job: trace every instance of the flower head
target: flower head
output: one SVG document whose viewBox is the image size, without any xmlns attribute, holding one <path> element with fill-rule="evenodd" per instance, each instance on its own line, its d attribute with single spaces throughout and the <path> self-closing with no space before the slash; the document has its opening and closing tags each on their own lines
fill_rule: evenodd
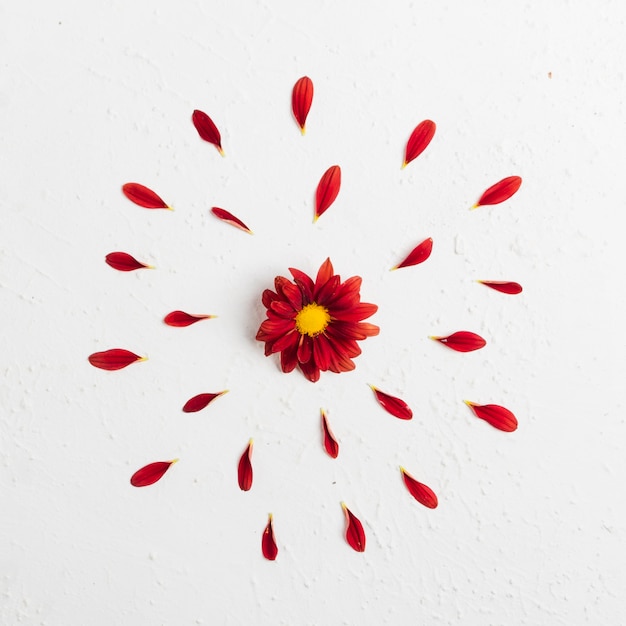
<svg viewBox="0 0 626 626">
<path fill-rule="evenodd" d="M 281 276 L 275 277 L 275 291 L 267 289 L 263 292 L 262 301 L 267 310 L 267 318 L 261 325 L 256 336 L 257 340 L 265 342 L 265 355 L 280 353 L 282 372 L 291 372 L 297 365 L 308 380 L 318 382 L 321 371 L 343 372 L 353 370 L 355 366 L 352 360 L 362 352 L 356 342 L 378 334 L 379 327 L 362 321 L 377 312 L 377 305 L 360 302 L 361 277 L 353 276 L 341 284 L 340 275 L 335 275 L 331 261 L 327 259 L 319 269 L 315 282 L 300 270 L 289 268 L 293 281 Z"/>
</svg>

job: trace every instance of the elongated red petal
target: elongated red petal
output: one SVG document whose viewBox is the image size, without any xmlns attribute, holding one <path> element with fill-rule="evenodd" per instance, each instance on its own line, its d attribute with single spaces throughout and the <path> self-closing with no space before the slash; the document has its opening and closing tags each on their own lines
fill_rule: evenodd
<svg viewBox="0 0 626 626">
<path fill-rule="evenodd" d="M 130 480 L 131 485 L 138 487 L 143 487 L 153 484 L 162 478 L 162 477 L 172 464 L 176 463 L 179 459 L 175 459 L 170 461 L 164 461 L 154 462 L 147 465 L 136 471 L 132 476 Z"/>
<path fill-rule="evenodd" d="M 250 234 L 254 234 L 252 232 L 244 223 L 231 213 L 221 208 L 217 207 L 212 207 L 211 211 L 215 216 L 221 220 L 229 223 L 236 227 L 241 229 Z"/>
<path fill-rule="evenodd" d="M 185 327 L 205 319 L 213 319 L 215 315 L 194 315 L 178 310 L 171 312 L 165 316 L 164 321 L 167 325 L 175 327 Z"/>
<path fill-rule="evenodd" d="M 476 281 L 491 288 L 502 293 L 513 295 L 518 294 L 522 292 L 522 287 L 519 283 L 515 282 L 507 281 L 490 281 L 480 280 Z"/>
<path fill-rule="evenodd" d="M 335 200 L 339 192 L 341 183 L 341 168 L 337 165 L 333 165 L 324 173 L 318 184 L 316 192 L 316 204 L 314 222 L 330 207 Z"/>
<path fill-rule="evenodd" d="M 432 238 L 427 238 L 414 248 L 408 256 L 399 264 L 393 267 L 392 270 L 394 270 L 405 267 L 417 265 L 427 260 L 431 254 L 433 245 L 433 241 Z"/>
<path fill-rule="evenodd" d="M 326 413 L 322 408 L 321 414 L 323 437 L 323 445 L 328 455 L 333 458 L 337 458 L 339 451 L 339 445 L 330 428 L 328 422 Z"/>
<path fill-rule="evenodd" d="M 436 124 L 430 120 L 424 120 L 414 129 L 406 145 L 405 156 L 403 168 L 410 162 L 419 156 L 424 151 L 431 141 L 436 131 Z"/>
<path fill-rule="evenodd" d="M 272 561 L 276 559 L 278 551 L 273 529 L 273 517 L 271 512 L 268 517 L 268 522 L 264 530 L 262 537 L 262 553 L 265 558 Z"/>
<path fill-rule="evenodd" d="M 88 357 L 89 362 L 95 367 L 106 370 L 119 370 L 135 362 L 145 360 L 145 357 L 141 357 L 125 349 L 112 349 L 92 354 Z"/>
<path fill-rule="evenodd" d="M 122 190 L 125 196 L 134 203 L 142 207 L 150 209 L 171 209 L 163 200 L 163 199 L 150 189 L 138 183 L 131 183 L 133 182 L 122 185 Z"/>
<path fill-rule="evenodd" d="M 516 193 L 521 186 L 522 180 L 520 176 L 511 176 L 503 179 L 487 189 L 472 208 L 476 208 L 480 206 L 498 204 L 508 199 Z"/>
<path fill-rule="evenodd" d="M 249 444 L 239 460 L 238 469 L 238 480 L 239 486 L 242 491 L 247 491 L 251 489 L 253 478 L 253 471 L 251 461 L 251 457 L 253 444 L 253 440 L 250 438 Z"/>
<path fill-rule="evenodd" d="M 295 83 L 292 93 L 292 109 L 294 116 L 300 127 L 303 136 L 306 131 L 305 125 L 307 117 L 311 107 L 313 96 L 313 84 L 310 78 L 304 76 Z"/>
<path fill-rule="evenodd" d="M 402 478 L 409 492 L 418 502 L 427 507 L 433 509 L 438 506 L 438 500 L 436 494 L 426 485 L 417 481 L 402 467 L 401 468 Z"/>
<path fill-rule="evenodd" d="M 397 418 L 405 420 L 410 420 L 413 416 L 412 411 L 408 405 L 404 401 L 399 398 L 392 396 L 381 391 L 373 385 L 369 385 L 373 391 L 377 400 L 386 411 Z"/>
<path fill-rule="evenodd" d="M 514 414 L 509 410 L 501 406 L 493 404 L 483 405 L 476 404 L 466 400 L 465 402 L 477 417 L 486 421 L 493 427 L 506 432 L 512 432 L 516 430 L 518 426 L 518 422 Z"/>
<path fill-rule="evenodd" d="M 228 390 L 224 390 L 216 393 L 205 393 L 199 394 L 189 399 L 184 405 L 182 411 L 188 413 L 197 412 L 203 409 L 216 398 L 228 392 Z"/>
<path fill-rule="evenodd" d="M 117 270 L 127 272 L 143 268 L 148 268 L 153 269 L 152 266 L 147 265 L 140 262 L 130 255 L 124 252 L 113 252 L 106 255 L 105 260 L 108 265 Z"/>
<path fill-rule="evenodd" d="M 345 538 L 348 544 L 357 552 L 365 552 L 366 539 L 363 527 L 359 519 L 348 509 L 346 505 L 342 501 L 341 505 L 345 514 L 346 522 Z"/>
<path fill-rule="evenodd" d="M 467 331 L 458 331 L 446 337 L 431 336 L 430 338 L 437 341 L 450 348 L 456 351 L 463 352 L 468 352 L 480 349 L 486 345 L 486 341 L 480 336 L 474 333 Z"/>
<path fill-rule="evenodd" d="M 218 129 L 210 117 L 202 111 L 198 110 L 194 110 L 192 117 L 192 121 L 199 135 L 203 140 L 215 145 L 222 156 L 224 156 L 224 152 L 221 145 L 221 136 Z"/>
</svg>

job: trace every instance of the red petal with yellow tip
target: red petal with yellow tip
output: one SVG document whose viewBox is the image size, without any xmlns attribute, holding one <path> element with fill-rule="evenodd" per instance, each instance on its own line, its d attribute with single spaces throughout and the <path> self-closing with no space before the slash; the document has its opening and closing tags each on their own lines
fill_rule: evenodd
<svg viewBox="0 0 626 626">
<path fill-rule="evenodd" d="M 110 349 L 110 350 L 94 353 L 88 357 L 89 362 L 95 367 L 110 371 L 122 369 L 133 363 L 145 359 L 125 349 Z"/>
<path fill-rule="evenodd" d="M 182 311 L 177 310 L 172 312 L 165 316 L 164 321 L 167 325 L 175 327 L 186 327 L 199 321 L 215 317 L 211 315 L 192 315 Z"/>
<path fill-rule="evenodd" d="M 344 513 L 345 513 L 346 523 L 345 537 L 348 544 L 357 552 L 364 552 L 365 550 L 366 539 L 363 527 L 360 521 L 347 507 L 344 503 L 341 503 Z"/>
<path fill-rule="evenodd" d="M 251 489 L 253 478 L 253 471 L 251 462 L 251 458 L 253 442 L 251 439 L 246 449 L 239 460 L 238 469 L 238 480 L 239 486 L 242 491 L 247 491 Z"/>
<path fill-rule="evenodd" d="M 405 420 L 410 420 L 413 416 L 412 411 L 408 405 L 404 401 L 399 398 L 392 396 L 381 391 L 371 384 L 370 386 L 374 393 L 377 400 L 386 411 L 397 418 Z"/>
<path fill-rule="evenodd" d="M 522 292 L 522 287 L 519 283 L 515 282 L 507 281 L 489 281 L 479 280 L 478 282 L 491 288 L 502 293 L 513 295 L 518 294 Z"/>
<path fill-rule="evenodd" d="M 427 238 L 414 248 L 408 256 L 399 264 L 392 269 L 397 269 L 410 266 L 413 266 L 421 263 L 428 259 L 432 252 L 433 242 L 432 238 Z"/>
<path fill-rule="evenodd" d="M 329 427 L 328 423 L 327 416 L 324 410 L 322 408 L 321 413 L 322 426 L 323 434 L 323 441 L 324 447 L 328 455 L 333 458 L 337 458 L 339 451 L 339 446 L 337 441 Z"/>
<path fill-rule="evenodd" d="M 145 466 L 134 473 L 130 480 L 132 486 L 139 487 L 148 486 L 155 483 L 162 478 L 162 477 L 172 464 L 176 463 L 179 459 L 175 459 L 171 461 L 164 461 L 155 462 Z"/>
<path fill-rule="evenodd" d="M 509 410 L 501 406 L 493 404 L 483 405 L 479 405 L 465 400 L 465 402 L 477 417 L 486 421 L 493 427 L 506 432 L 512 432 L 516 430 L 518 426 L 518 422 L 514 414 Z"/>
<path fill-rule="evenodd" d="M 520 176 L 511 176 L 503 179 L 487 189 L 482 195 L 473 208 L 486 205 L 494 205 L 505 201 L 515 194 L 521 186 L 522 180 Z"/>
<path fill-rule="evenodd" d="M 211 212 L 218 218 L 223 221 L 227 222 L 240 229 L 252 234 L 252 232 L 244 223 L 231 213 L 221 208 L 217 207 L 212 207 Z"/>
<path fill-rule="evenodd" d="M 188 413 L 197 412 L 203 409 L 216 398 L 228 392 L 225 390 L 217 393 L 205 393 L 199 394 L 189 399 L 184 405 L 182 411 Z"/>
<path fill-rule="evenodd" d="M 326 171 L 320 180 L 316 192 L 316 196 L 315 221 L 330 207 L 335 200 L 339 192 L 341 183 L 341 168 L 337 165 L 333 165 Z"/>
<path fill-rule="evenodd" d="M 270 513 L 268 517 L 268 522 L 264 530 L 262 537 L 262 553 L 265 558 L 272 561 L 276 559 L 278 550 L 274 535 L 273 526 L 273 517 Z"/>
<path fill-rule="evenodd" d="M 302 134 L 305 134 L 305 125 L 307 117 L 311 107 L 313 95 L 313 84 L 310 78 L 304 76 L 297 81 L 293 88 L 292 95 L 292 110 L 295 118 L 301 130 Z"/>
<path fill-rule="evenodd" d="M 218 129 L 210 117 L 202 111 L 198 110 L 194 110 L 192 117 L 192 121 L 201 139 L 215 145 L 222 157 L 224 154 L 221 144 L 221 136 Z"/>
<path fill-rule="evenodd" d="M 431 338 L 456 351 L 463 352 L 468 352 L 480 349 L 486 345 L 486 341 L 480 336 L 474 333 L 467 331 L 458 331 L 446 337 L 431 337 Z"/>
<path fill-rule="evenodd" d="M 113 252 L 106 255 L 105 260 L 108 265 L 117 270 L 127 272 L 143 268 L 149 268 L 151 267 L 138 261 L 130 255 L 124 252 Z"/>
<path fill-rule="evenodd" d="M 416 158 L 424 151 L 431 141 L 435 134 L 436 126 L 434 122 L 430 120 L 424 120 L 414 129 L 406 145 L 405 156 L 403 167 Z"/>
<path fill-rule="evenodd" d="M 426 485 L 417 481 L 402 467 L 401 468 L 402 478 L 409 492 L 418 502 L 427 507 L 433 509 L 438 506 L 438 500 L 436 494 Z"/>
<path fill-rule="evenodd" d="M 168 205 L 152 190 L 138 183 L 127 183 L 122 186 L 122 190 L 125 196 L 134 203 L 142 207 L 150 209 L 169 209 Z"/>
</svg>

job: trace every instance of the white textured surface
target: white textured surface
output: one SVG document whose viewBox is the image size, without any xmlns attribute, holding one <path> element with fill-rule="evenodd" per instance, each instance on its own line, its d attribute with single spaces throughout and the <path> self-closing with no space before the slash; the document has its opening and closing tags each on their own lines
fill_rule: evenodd
<svg viewBox="0 0 626 626">
<path fill-rule="evenodd" d="M 536 625 L 617 624 L 623 621 L 625 514 L 623 273 L 626 11 L 622 2 L 248 2 L 60 2 L 0 3 L 0 311 L 4 331 L 0 344 L 0 624 L 13 625 L 271 625 L 390 624 Z M 379 303 L 380 336 L 366 341 L 355 372 L 309 384 L 300 374 L 282 375 L 253 337 L 264 314 L 258 296 L 289 265 L 312 273 L 329 254 L 341 276 L 363 275 L 362 299 Z M 461 401 L 465 399 L 508 405 L 521 421 L 517 433 L 504 434 L 475 419 Z M 325 168 L 341 164 L 344 182 L 337 203 L 312 226 L 312 193 Z M 110 374 L 88 366 L 88 353 L 121 346 L 149 356 L 149 361 Z M 306 73 L 317 90 L 304 139 L 290 113 L 290 87 Z M 520 193 L 503 205 L 467 211 L 485 187 L 512 173 L 525 178 Z M 427 152 L 401 172 L 404 145 L 413 127 L 424 118 L 436 120 L 439 130 Z M 142 181 L 175 206 L 176 212 L 142 210 L 121 196 L 120 185 L 130 180 Z M 486 336 L 489 346 L 474 354 L 454 354 L 426 337 L 466 328 Z M 437 491 L 441 506 L 427 511 L 408 496 L 399 478 L 400 463 Z M 376 407 L 366 381 L 407 399 L 416 418 L 402 423 Z M 209 112 L 222 131 L 225 159 L 197 137 L 189 118 L 194 107 Z M 130 474 L 148 461 L 182 458 L 159 483 L 144 490 L 129 487 Z M 369 540 L 365 554 L 354 553 L 344 541 L 341 499 L 362 519 Z M 436 241 L 432 257 L 422 266 L 391 273 L 387 270 L 427 235 Z M 236 485 L 236 463 L 250 436 L 254 438 L 255 485 L 245 494 Z M 104 255 L 122 249 L 158 268 L 124 275 L 104 265 Z M 160 319 L 174 308 L 220 315 L 187 329 L 168 329 Z M 323 405 L 342 444 L 334 462 L 321 451 L 318 411 Z M 184 415 L 179 408 L 191 395 L 225 388 L 232 391 L 200 414 Z M 273 564 L 261 558 L 260 537 L 269 510 L 273 512 L 280 556 Z M 253 238 L 220 223 L 207 212 L 213 204 L 231 210 L 255 230 Z M 517 280 L 526 288 L 521 296 L 504 296 L 472 282 L 479 278 Z"/>
</svg>

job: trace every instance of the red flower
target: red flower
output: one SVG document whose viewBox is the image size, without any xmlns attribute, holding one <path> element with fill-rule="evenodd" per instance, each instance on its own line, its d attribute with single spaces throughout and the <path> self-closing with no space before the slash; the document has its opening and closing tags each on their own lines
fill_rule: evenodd
<svg viewBox="0 0 626 626">
<path fill-rule="evenodd" d="M 281 276 L 275 278 L 275 292 L 267 289 L 263 292 L 262 301 L 267 310 L 267 318 L 260 326 L 255 339 L 265 342 L 265 355 L 280 353 L 282 371 L 288 374 L 298 366 L 308 380 L 315 382 L 319 380 L 320 372 L 329 370 L 337 373 L 353 370 L 355 366 L 352 359 L 362 353 L 356 341 L 379 334 L 379 327 L 363 322 L 377 311 L 377 305 L 360 302 L 361 277 L 355 276 L 341 283 L 339 275 L 335 275 L 331 262 L 328 258 L 319 269 L 315 282 L 310 277 L 299 270 L 290 268 L 294 281 Z"/>
</svg>

